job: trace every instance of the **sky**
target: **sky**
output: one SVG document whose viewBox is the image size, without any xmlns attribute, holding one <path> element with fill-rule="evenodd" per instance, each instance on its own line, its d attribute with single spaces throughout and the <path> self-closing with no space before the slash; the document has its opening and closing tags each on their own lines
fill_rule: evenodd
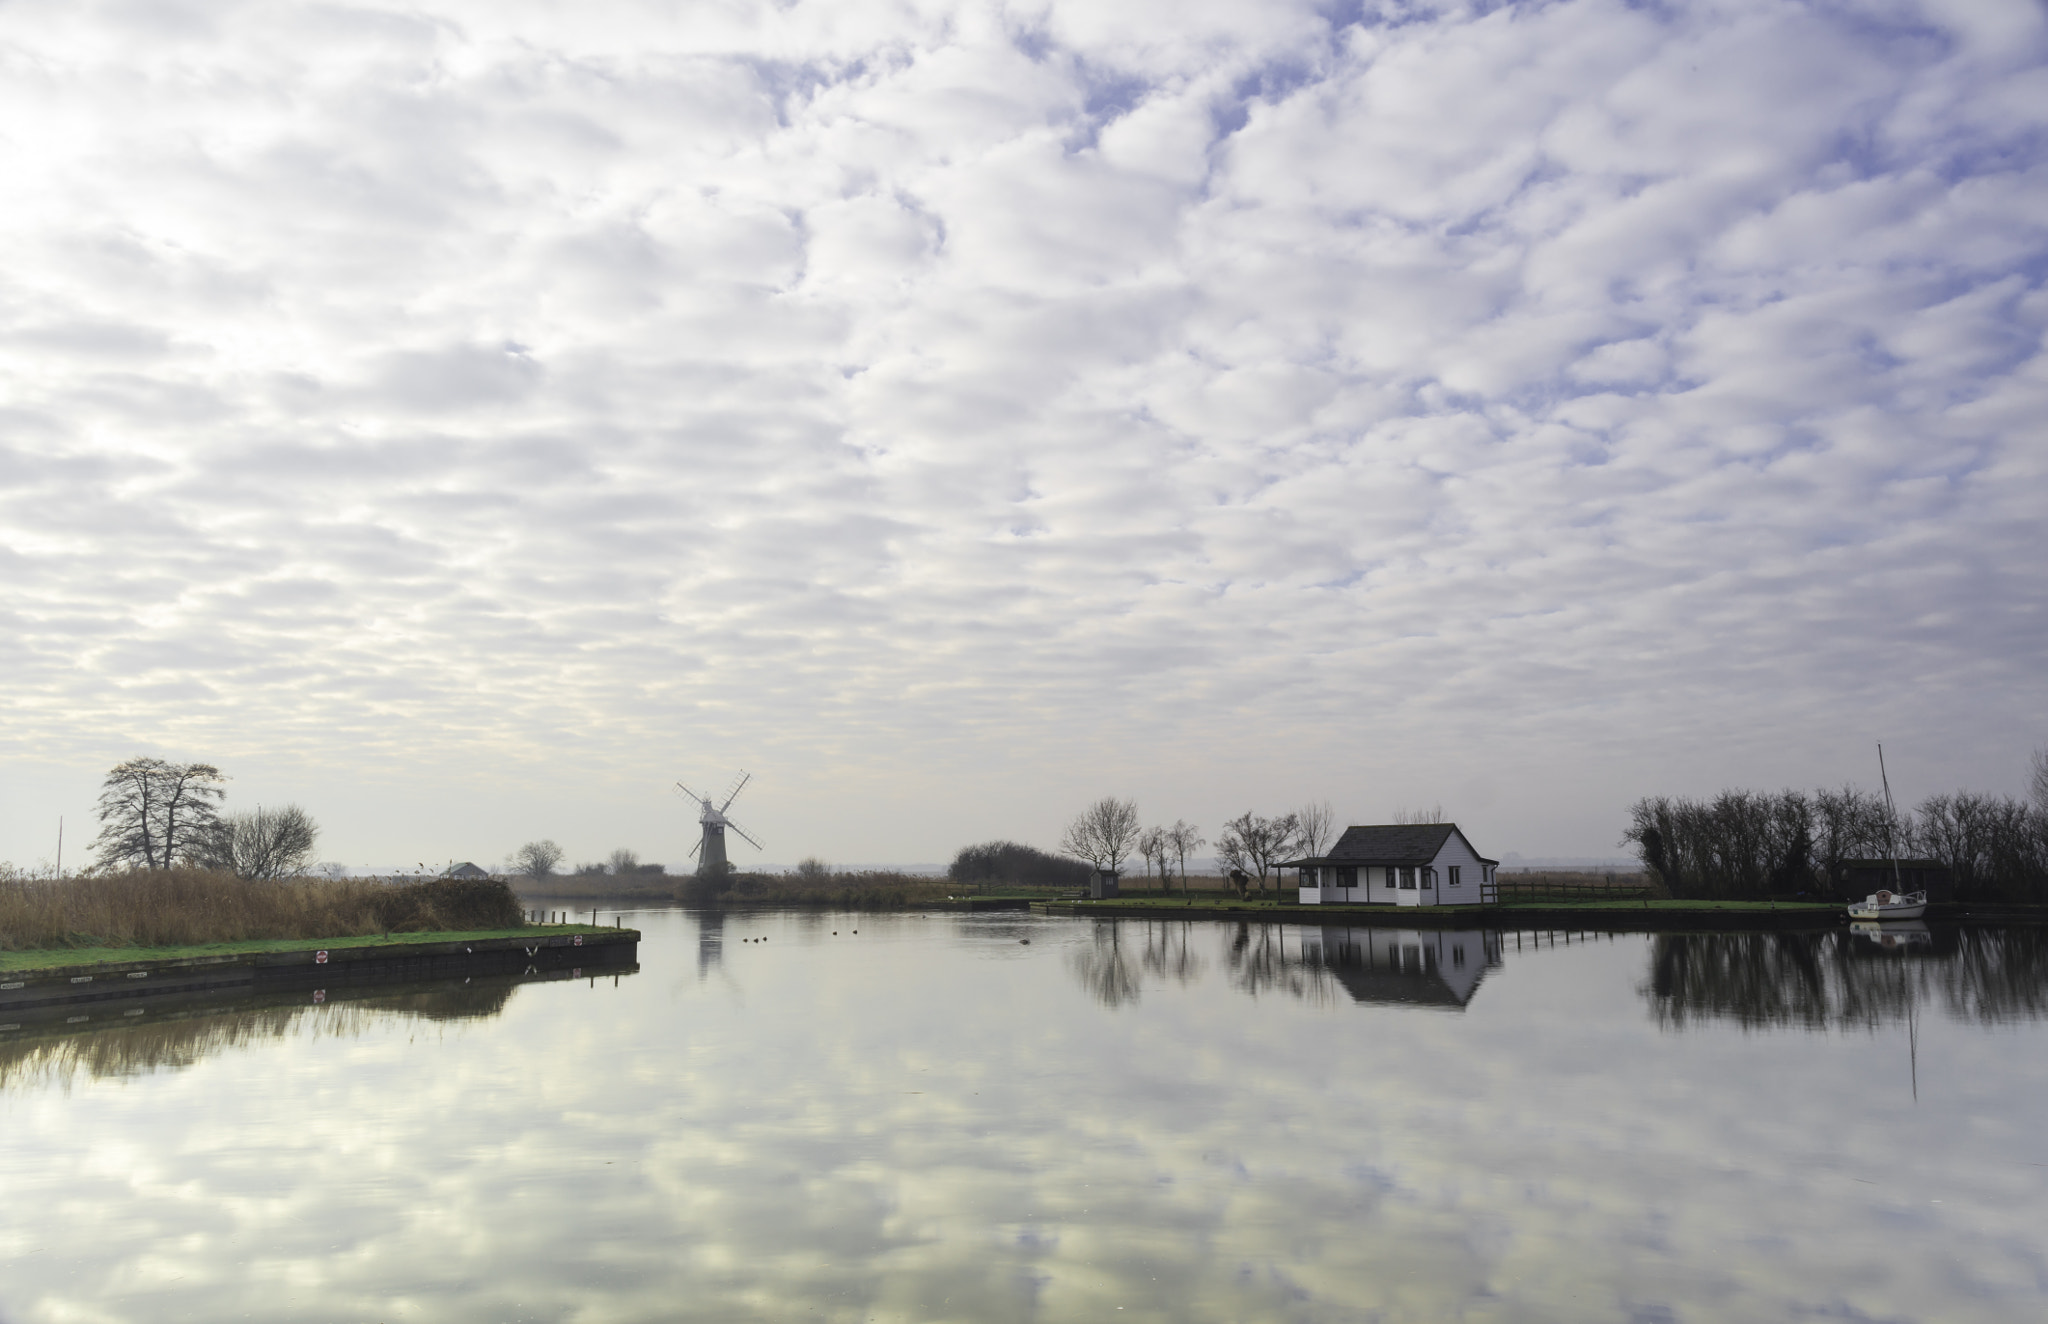
<svg viewBox="0 0 2048 1324">
<path fill-rule="evenodd" d="M 220 765 L 232 808 L 297 801 L 322 824 L 321 857 L 365 867 L 502 859 L 528 839 L 682 864 L 696 829 L 673 784 L 716 790 L 747 769 L 737 863 L 915 863 L 998 836 L 1051 847 L 1078 808 L 1107 793 L 1202 827 L 1327 799 L 1346 823 L 1439 804 L 1489 856 L 1608 857 L 1638 796 L 1874 782 L 1880 739 L 1899 794 L 2022 790 L 2030 751 L 2047 743 L 2048 18 L 2021 0 L 1836 3 L 866 3 L 14 3 L 0 6 L 0 861 L 82 860 L 104 770 L 137 753 Z"/>
</svg>

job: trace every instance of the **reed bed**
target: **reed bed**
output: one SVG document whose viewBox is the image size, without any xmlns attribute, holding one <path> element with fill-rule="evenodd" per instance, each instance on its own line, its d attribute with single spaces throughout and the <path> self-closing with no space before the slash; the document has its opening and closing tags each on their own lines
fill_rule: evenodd
<svg viewBox="0 0 2048 1324">
<path fill-rule="evenodd" d="M 176 867 L 61 879 L 0 876 L 0 950 L 114 946 L 181 946 L 264 939 L 312 939 L 389 933 L 516 928 L 524 924 L 522 904 L 503 880 L 400 880 L 306 878 L 270 881 L 243 880 L 228 872 Z"/>
</svg>

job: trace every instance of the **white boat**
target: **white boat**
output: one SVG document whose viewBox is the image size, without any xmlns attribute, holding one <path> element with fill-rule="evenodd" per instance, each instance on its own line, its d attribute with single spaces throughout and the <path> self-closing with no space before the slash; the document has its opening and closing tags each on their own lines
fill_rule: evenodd
<svg viewBox="0 0 2048 1324">
<path fill-rule="evenodd" d="M 1928 905 L 1926 892 L 1896 893 L 1887 888 L 1870 895 L 1862 902 L 1847 905 L 1850 919 L 1883 922 L 1921 919 Z"/>
<path fill-rule="evenodd" d="M 1852 921 L 1874 921 L 1879 923 L 1920 919 L 1926 913 L 1927 897 L 1925 890 L 1906 893 L 1884 888 L 1865 898 L 1861 903 L 1848 903 L 1848 915 Z M 1886 856 L 1891 860 L 1896 879 L 1898 868 L 1897 857 L 1891 843 L 1890 824 L 1897 819 L 1884 764 L 1882 743 L 1877 746 L 1886 807 Z"/>
</svg>

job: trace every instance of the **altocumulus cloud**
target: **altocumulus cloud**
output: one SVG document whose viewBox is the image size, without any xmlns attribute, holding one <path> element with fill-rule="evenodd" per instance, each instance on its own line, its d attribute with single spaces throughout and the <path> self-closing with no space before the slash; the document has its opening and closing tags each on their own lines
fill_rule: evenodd
<svg viewBox="0 0 2048 1324">
<path fill-rule="evenodd" d="M 1409 798 L 1442 799 L 1504 849 L 1606 850 L 1626 797 L 1734 781 L 1839 781 L 1880 733 L 1912 746 L 1923 779 L 2008 789 L 2048 704 L 2041 588 L 2048 48 L 2039 7 L 2013 3 L 1079 4 L 12 5 L 0 12 L 0 503 L 0 661 L 15 762 L 84 768 L 142 747 L 284 770 L 312 795 L 347 765 L 486 819 L 537 779 L 590 785 L 562 821 L 696 766 L 772 769 L 781 847 L 928 859 L 976 832 L 1046 833 L 1079 797 L 1115 787 L 1199 818 L 1313 793 L 1366 820 Z M 339 841 L 372 856 L 428 843 L 362 823 Z"/>
</svg>

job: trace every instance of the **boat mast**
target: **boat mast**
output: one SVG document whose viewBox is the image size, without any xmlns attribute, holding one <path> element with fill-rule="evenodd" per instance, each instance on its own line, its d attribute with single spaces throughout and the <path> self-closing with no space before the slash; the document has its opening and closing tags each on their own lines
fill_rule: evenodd
<svg viewBox="0 0 2048 1324">
<path fill-rule="evenodd" d="M 1887 808 L 1887 822 L 1886 839 L 1887 851 L 1894 868 L 1895 892 L 1903 893 L 1899 864 L 1893 844 L 1893 827 L 1896 817 L 1896 813 L 1886 774 L 1881 741 L 1876 743 L 1880 762 L 1881 783 L 1883 787 Z"/>
</svg>

